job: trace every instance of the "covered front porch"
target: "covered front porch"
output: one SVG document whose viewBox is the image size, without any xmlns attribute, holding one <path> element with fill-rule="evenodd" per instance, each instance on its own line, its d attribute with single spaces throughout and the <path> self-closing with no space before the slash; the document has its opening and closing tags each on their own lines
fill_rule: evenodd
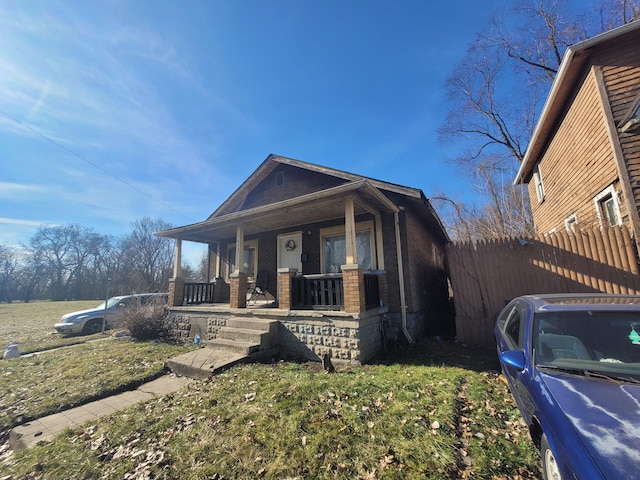
<svg viewBox="0 0 640 480">
<path fill-rule="evenodd" d="M 169 286 L 169 307 L 221 304 L 233 309 L 255 308 L 258 299 L 281 311 L 296 310 L 319 310 L 358 313 L 388 305 L 388 284 L 384 253 L 383 216 L 395 220 L 396 253 L 401 260 L 398 223 L 399 208 L 369 182 L 362 180 L 271 204 L 211 217 L 204 222 L 160 232 L 158 235 L 175 239 L 174 273 Z M 194 283 L 183 280 L 181 269 L 183 240 L 208 244 L 209 278 L 204 282 Z M 330 249 L 340 250 L 344 256 L 328 259 Z M 270 278 L 269 289 L 260 284 L 260 274 Z M 400 270 L 401 302 L 403 298 L 402 274 Z M 258 291 L 266 291 L 265 295 L 256 294 L 256 286 Z"/>
</svg>

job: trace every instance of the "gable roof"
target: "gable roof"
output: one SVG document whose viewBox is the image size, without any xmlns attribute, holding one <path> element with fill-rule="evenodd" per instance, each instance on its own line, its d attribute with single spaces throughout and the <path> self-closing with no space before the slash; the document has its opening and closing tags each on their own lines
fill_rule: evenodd
<svg viewBox="0 0 640 480">
<path fill-rule="evenodd" d="M 400 212 L 399 199 L 413 208 L 436 236 L 444 241 L 448 241 L 448 236 L 436 213 L 421 190 L 378 180 L 289 158 L 271 154 L 231 195 L 231 196 L 204 221 L 155 233 L 161 237 L 208 243 L 214 239 L 231 238 L 235 236 L 237 225 L 242 222 L 246 235 L 309 223 L 329 220 L 344 217 L 344 203 L 338 200 L 348 195 L 354 195 L 356 213 L 375 213 L 383 211 L 394 213 Z M 247 195 L 275 169 L 282 164 L 288 165 L 336 177 L 345 180 L 343 184 L 272 203 L 241 209 Z"/>
<path fill-rule="evenodd" d="M 320 173 L 332 176 L 351 182 L 366 180 L 376 188 L 415 198 L 420 198 L 422 192 L 418 189 L 406 187 L 335 169 L 274 154 L 270 154 L 263 162 L 209 217 L 211 219 L 222 215 L 236 211 L 239 205 L 241 205 L 246 195 L 257 185 L 262 181 L 274 170 L 279 166 L 283 164 L 305 169 L 312 172 Z"/>
<path fill-rule="evenodd" d="M 565 53 L 531 138 L 522 162 L 515 178 L 514 184 L 527 183 L 531 177 L 532 171 L 553 132 L 556 123 L 573 91 L 576 84 L 595 47 L 617 39 L 622 36 L 640 29 L 640 19 L 586 40 L 569 47 Z"/>
</svg>

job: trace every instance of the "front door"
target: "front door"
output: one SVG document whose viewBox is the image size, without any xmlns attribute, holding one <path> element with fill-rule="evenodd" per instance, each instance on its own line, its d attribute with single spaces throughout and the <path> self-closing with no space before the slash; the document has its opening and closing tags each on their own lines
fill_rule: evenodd
<svg viewBox="0 0 640 480">
<path fill-rule="evenodd" d="M 302 251 L 302 232 L 294 232 L 294 233 L 279 235 L 278 237 L 277 264 L 278 268 L 297 268 L 298 273 L 302 273 L 302 261 L 301 257 Z M 279 275 L 278 277 L 278 292 L 279 290 Z"/>
</svg>

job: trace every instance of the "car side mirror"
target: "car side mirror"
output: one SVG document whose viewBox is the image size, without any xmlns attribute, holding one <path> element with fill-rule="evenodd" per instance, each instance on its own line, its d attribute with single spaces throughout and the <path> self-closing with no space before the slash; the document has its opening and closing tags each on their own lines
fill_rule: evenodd
<svg viewBox="0 0 640 480">
<path fill-rule="evenodd" d="M 524 351 L 520 350 L 510 350 L 500 354 L 500 359 L 504 364 L 509 365 L 515 368 L 519 371 L 523 371 L 525 367 L 525 358 Z"/>
</svg>

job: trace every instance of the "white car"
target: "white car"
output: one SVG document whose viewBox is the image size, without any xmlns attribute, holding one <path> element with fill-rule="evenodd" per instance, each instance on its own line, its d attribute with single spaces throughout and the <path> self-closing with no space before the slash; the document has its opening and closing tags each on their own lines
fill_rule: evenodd
<svg viewBox="0 0 640 480">
<path fill-rule="evenodd" d="M 168 302 L 168 294 L 164 293 L 146 293 L 140 294 L 113 297 L 108 299 L 106 303 L 106 309 L 104 302 L 94 308 L 70 313 L 63 315 L 58 323 L 54 325 L 55 332 L 63 334 L 90 334 L 97 333 L 102 331 L 103 320 L 106 310 L 106 318 L 105 329 L 114 326 L 120 312 L 129 307 L 146 305 L 152 303 L 164 305 Z"/>
</svg>

